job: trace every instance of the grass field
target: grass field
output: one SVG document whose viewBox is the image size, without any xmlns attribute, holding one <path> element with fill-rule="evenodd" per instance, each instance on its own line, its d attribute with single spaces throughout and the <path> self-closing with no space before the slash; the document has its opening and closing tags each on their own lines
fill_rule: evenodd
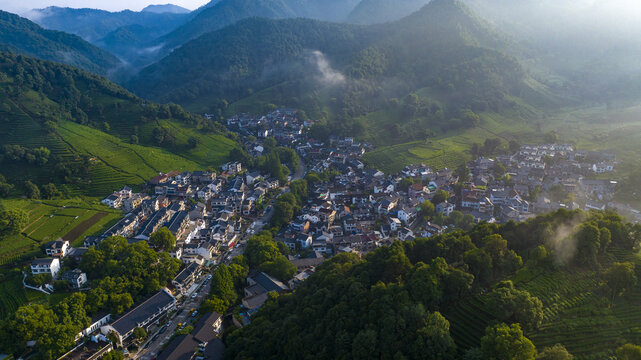
<svg viewBox="0 0 641 360">
<path fill-rule="evenodd" d="M 579 360 L 606 359 L 612 357 L 617 347 L 627 343 L 641 344 L 641 286 L 637 285 L 633 291 L 617 299 L 611 308 L 608 297 L 604 293 L 597 271 L 574 269 L 561 269 L 532 274 L 526 268 L 512 278 L 518 288 L 527 290 L 542 301 L 544 306 L 544 318 L 542 326 L 538 330 L 525 332 L 540 351 L 543 347 L 561 343 Z M 479 346 L 485 327 L 496 321 L 491 314 L 487 313 L 484 296 L 476 296 L 463 302 L 453 310 L 447 311 L 445 315 L 450 320 L 452 335 L 459 346 L 464 349 Z M 615 251 L 605 263 L 613 261 L 634 261 L 639 265 L 639 255 Z"/>
<path fill-rule="evenodd" d="M 3 200 L 0 204 L 9 208 L 20 208 L 29 213 L 29 224 L 23 229 L 21 234 L 16 235 L 0 240 L 0 266 L 14 264 L 20 260 L 41 255 L 40 246 L 49 241 L 63 238 L 70 241 L 74 245 L 80 245 L 85 236 L 98 234 L 122 216 L 120 212 L 108 208 L 95 201 L 91 201 L 78 199 L 66 200 L 38 201 L 19 199 L 14 200 Z"/>
</svg>

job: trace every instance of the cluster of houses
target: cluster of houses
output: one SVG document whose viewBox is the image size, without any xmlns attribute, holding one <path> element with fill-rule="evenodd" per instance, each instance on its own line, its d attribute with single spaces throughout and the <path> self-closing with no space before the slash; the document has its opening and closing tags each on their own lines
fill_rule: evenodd
<svg viewBox="0 0 641 360">
<path fill-rule="evenodd" d="M 239 114 L 227 119 L 226 124 L 228 129 L 237 133 L 245 139 L 245 146 L 251 155 L 263 155 L 265 148 L 261 140 L 268 138 L 273 138 L 279 142 L 290 144 L 300 139 L 305 136 L 305 130 L 314 124 L 312 120 L 303 119 L 300 115 L 298 110 L 294 109 L 277 109 L 265 115 L 261 115 Z"/>
<path fill-rule="evenodd" d="M 468 164 L 472 174 L 471 186 L 465 190 L 461 204 L 463 209 L 489 207 L 494 206 L 498 220 L 502 221 L 511 220 L 522 221 L 532 216 L 562 209 L 604 210 L 606 206 L 614 197 L 617 185 L 616 181 L 604 179 L 594 179 L 599 175 L 614 171 L 616 163 L 616 155 L 609 152 L 601 152 L 576 150 L 569 144 L 544 144 L 542 145 L 523 145 L 518 153 L 510 155 L 504 155 L 493 158 L 480 158 Z M 497 177 L 496 170 L 499 163 L 506 171 L 509 177 Z M 550 195 L 552 190 L 569 195 L 564 199 L 555 198 Z"/>
</svg>

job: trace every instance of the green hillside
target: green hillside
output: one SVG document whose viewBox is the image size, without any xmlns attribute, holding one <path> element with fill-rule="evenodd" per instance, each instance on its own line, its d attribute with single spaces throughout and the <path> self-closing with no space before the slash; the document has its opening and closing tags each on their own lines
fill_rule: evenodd
<svg viewBox="0 0 641 360">
<path fill-rule="evenodd" d="M 218 166 L 226 160 L 229 154 L 237 145 L 205 119 L 185 112 L 177 105 L 161 106 L 146 102 L 101 77 L 73 68 L 2 52 L 0 56 L 0 141 L 3 145 L 2 173 L 19 188 L 26 179 L 42 184 L 52 182 L 62 185 L 71 194 L 79 193 L 92 196 L 103 196 L 124 185 L 138 185 L 162 171 L 199 169 Z M 51 153 L 36 160 L 25 155 L 42 146 L 46 147 Z"/>
<path fill-rule="evenodd" d="M 46 30 L 29 20 L 8 12 L 0 11 L 0 51 L 9 51 L 75 66 L 100 74 L 106 74 L 122 65 L 118 59 L 106 51 L 94 46 L 77 36 L 58 31 Z"/>
<path fill-rule="evenodd" d="M 270 20 L 266 19 L 248 19 L 220 30 L 202 36 L 186 44 L 158 63 L 145 69 L 127 85 L 136 92 L 160 101 L 174 101 L 193 111 L 231 114 L 239 110 L 256 112 L 265 105 L 272 104 L 302 108 L 312 119 L 327 119 L 330 132 L 358 137 L 368 141 L 378 137 L 386 141 L 371 141 L 378 146 L 425 140 L 427 136 L 449 136 L 479 125 L 469 113 L 512 114 L 523 124 L 549 109 L 555 109 L 563 100 L 553 96 L 547 88 L 530 77 L 517 60 L 504 52 L 510 42 L 459 1 L 437 0 L 398 22 L 367 26 L 329 23 L 305 19 Z M 532 105 L 540 109 L 533 112 Z"/>
</svg>

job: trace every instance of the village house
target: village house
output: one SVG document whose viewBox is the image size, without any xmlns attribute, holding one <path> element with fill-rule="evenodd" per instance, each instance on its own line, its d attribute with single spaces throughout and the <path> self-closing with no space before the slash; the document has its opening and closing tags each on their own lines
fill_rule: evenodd
<svg viewBox="0 0 641 360">
<path fill-rule="evenodd" d="M 36 259 L 32 261 L 31 266 L 31 272 L 33 275 L 42 274 L 50 274 L 55 279 L 61 267 L 60 262 L 58 258 L 46 258 L 44 259 Z"/>
<path fill-rule="evenodd" d="M 45 246 L 45 252 L 47 256 L 61 258 L 65 257 L 71 249 L 69 241 L 58 239 L 59 240 L 48 242 Z"/>
<path fill-rule="evenodd" d="M 178 293 L 182 294 L 186 294 L 188 289 L 194 284 L 201 272 L 201 267 L 196 263 L 191 263 L 178 273 L 178 275 L 172 280 L 172 284 Z"/>
<path fill-rule="evenodd" d="M 62 274 L 61 280 L 68 281 L 71 285 L 73 289 L 78 289 L 82 288 L 82 286 L 88 282 L 87 275 L 79 269 L 76 269 L 67 271 Z"/>
<path fill-rule="evenodd" d="M 176 304 L 176 300 L 167 289 L 162 289 L 146 300 L 136 306 L 131 310 L 112 323 L 101 327 L 101 331 L 104 336 L 111 334 L 115 335 L 121 346 L 132 334 L 135 328 L 140 327 L 146 330 L 156 321 L 167 314 L 170 310 L 175 309 Z"/>
</svg>

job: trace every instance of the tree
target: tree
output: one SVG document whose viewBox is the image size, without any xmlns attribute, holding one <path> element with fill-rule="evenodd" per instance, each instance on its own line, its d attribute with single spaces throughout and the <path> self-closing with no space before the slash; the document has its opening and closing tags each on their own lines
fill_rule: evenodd
<svg viewBox="0 0 641 360">
<path fill-rule="evenodd" d="M 511 326 L 501 323 L 487 328 L 484 336 L 481 340 L 481 351 L 484 359 L 503 360 L 534 360 L 537 354 L 536 349 L 532 342 L 524 336 L 519 324 L 512 324 Z"/>
<path fill-rule="evenodd" d="M 545 347 L 541 353 L 535 358 L 538 360 L 571 360 L 574 358 L 566 349 L 563 345 L 559 344 L 555 344 L 554 346 L 550 347 Z"/>
<path fill-rule="evenodd" d="M 618 263 L 620 262 L 615 262 L 610 269 L 608 269 L 604 276 L 607 285 L 611 292 L 613 301 L 616 296 L 620 295 L 634 287 L 637 282 L 637 278 L 635 274 L 634 265 L 630 262 Z"/>
<path fill-rule="evenodd" d="M 459 179 L 459 183 L 464 183 L 469 181 L 471 177 L 470 175 L 470 171 L 465 164 L 461 164 L 457 169 L 455 173 L 455 174 Z"/>
<path fill-rule="evenodd" d="M 537 328 L 541 323 L 543 319 L 543 307 L 542 303 L 538 298 L 533 296 L 528 292 L 524 290 L 517 290 L 511 281 L 502 281 L 489 295 L 488 310 L 494 313 L 500 321 L 507 321 L 520 323 L 526 327 L 532 329 Z"/>
<path fill-rule="evenodd" d="M 33 199 L 39 199 L 40 197 L 40 191 L 38 187 L 35 184 L 30 181 L 26 181 L 24 186 L 25 188 L 25 193 L 28 198 Z"/>
<path fill-rule="evenodd" d="M 274 207 L 274 213 L 271 220 L 271 223 L 273 226 L 280 227 L 290 222 L 293 218 L 295 211 L 296 197 L 290 193 L 288 193 L 280 196 L 276 201 Z"/>
<path fill-rule="evenodd" d="M 135 328 L 132 335 L 134 339 L 139 340 L 141 340 L 147 337 L 147 333 L 144 328 L 140 327 L 136 327 L 138 328 Z"/>
<path fill-rule="evenodd" d="M 576 260 L 580 265 L 589 266 L 595 266 L 597 263 L 597 254 L 600 247 L 600 230 L 595 224 L 589 223 L 584 223 L 579 226 L 576 236 L 577 244 L 577 251 Z"/>
<path fill-rule="evenodd" d="M 509 141 L 509 146 L 508 144 L 509 149 L 512 154 L 519 152 L 521 147 L 521 144 L 514 140 L 510 140 L 512 141 Z"/>
<path fill-rule="evenodd" d="M 443 190 L 437 190 L 431 200 L 434 205 L 439 204 L 449 199 L 449 194 L 447 191 Z"/>
<path fill-rule="evenodd" d="M 286 282 L 292 278 L 296 273 L 297 269 L 295 265 L 290 262 L 286 257 L 282 255 L 271 261 L 268 261 L 262 264 L 259 269 L 264 272 L 277 278 L 282 281 Z"/>
<path fill-rule="evenodd" d="M 200 139 L 192 136 L 188 139 L 188 143 L 190 148 L 195 148 L 199 145 L 200 141 Z"/>
<path fill-rule="evenodd" d="M 420 204 L 420 208 L 421 216 L 426 219 L 430 219 L 435 213 L 435 206 L 432 202 L 428 201 L 424 201 L 424 202 Z"/>
<path fill-rule="evenodd" d="M 139 142 L 139 137 L 136 135 L 131 135 L 130 138 L 130 143 L 133 144 L 138 144 Z"/>
<path fill-rule="evenodd" d="M 9 209 L 7 210 L 2 210 L 0 213 L 0 236 L 4 236 L 17 234 L 24 228 L 28 225 L 29 216 L 24 210 L 20 209 Z"/>
<path fill-rule="evenodd" d="M 273 261 L 279 257 L 281 253 L 271 235 L 264 234 L 260 234 L 252 237 L 248 240 L 244 253 L 244 255 L 250 267 L 255 268 L 260 267 L 263 263 Z"/>
<path fill-rule="evenodd" d="M 493 174 L 495 179 L 499 179 L 503 177 L 506 174 L 507 170 L 505 166 L 500 162 L 499 161 L 495 161 L 493 167 Z"/>
<path fill-rule="evenodd" d="M 622 360 L 641 360 L 641 346 L 630 344 L 626 344 L 616 349 L 617 359 Z"/>
<path fill-rule="evenodd" d="M 210 290 L 211 294 L 215 295 L 224 300 L 229 304 L 233 304 L 236 300 L 237 296 L 234 285 L 234 281 L 226 265 L 221 263 L 212 274 L 211 286 Z"/>
<path fill-rule="evenodd" d="M 176 239 L 174 235 L 170 232 L 168 228 L 162 227 L 157 231 L 150 236 L 149 240 L 152 245 L 162 250 L 168 251 L 174 248 L 176 243 Z"/>
<path fill-rule="evenodd" d="M 43 185 L 42 188 L 42 194 L 43 198 L 47 199 L 51 199 L 57 197 L 61 195 L 60 191 L 57 188 L 54 183 L 48 183 L 50 184 Z"/>
<path fill-rule="evenodd" d="M 221 314 L 225 314 L 230 304 L 226 301 L 215 295 L 214 295 L 203 301 L 200 309 L 202 313 L 215 312 Z"/>
<path fill-rule="evenodd" d="M 414 182 L 413 178 L 409 177 L 405 177 L 407 178 L 403 178 L 399 183 L 398 188 L 403 191 L 407 192 L 410 186 L 414 184 Z"/>
<path fill-rule="evenodd" d="M 553 144 L 557 142 L 558 140 L 558 136 L 556 132 L 554 131 L 550 131 L 544 135 L 544 141 L 549 144 Z"/>
<path fill-rule="evenodd" d="M 461 118 L 466 126 L 474 128 L 479 126 L 481 122 L 480 116 L 470 110 L 466 110 L 461 114 Z"/>
</svg>

